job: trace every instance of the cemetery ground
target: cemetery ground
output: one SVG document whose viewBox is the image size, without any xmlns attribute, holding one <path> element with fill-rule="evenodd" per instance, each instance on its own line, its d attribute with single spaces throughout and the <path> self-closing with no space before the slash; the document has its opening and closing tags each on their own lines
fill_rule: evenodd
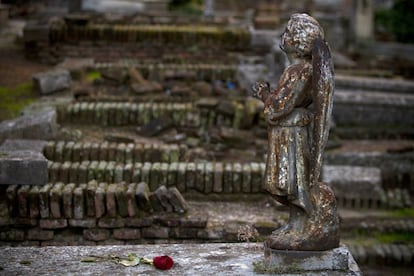
<svg viewBox="0 0 414 276">
<path fill-rule="evenodd" d="M 216 83 L 211 76 L 217 68 L 205 66 L 154 71 L 151 77 L 148 67 L 97 61 L 82 67 L 60 66 L 71 72 L 71 87 L 42 96 L 35 88 L 32 76 L 41 72 L 55 71 L 55 67 L 27 60 L 20 46 L 0 47 L 0 66 L 1 107 L 1 121 L 18 117 L 21 108 L 26 116 L 36 117 L 37 112 L 53 107 L 58 125 L 48 121 L 56 131 L 49 137 L 29 137 L 48 141 L 37 146 L 47 159 L 48 185 L 32 186 L 7 185 L 1 188 L 0 243 L 4 246 L 18 247 L 0 251 L 0 267 L 6 272 L 35 272 L 39 260 L 30 259 L 29 247 L 61 246 L 44 254 L 42 272 L 55 271 L 57 264 L 67 266 L 68 271 L 85 272 L 91 268 L 76 257 L 75 250 L 96 252 L 98 246 L 107 245 L 108 254 L 128 255 L 136 244 L 164 244 L 151 249 L 163 248 L 170 243 L 176 248 L 206 243 L 225 248 L 242 248 L 246 244 L 261 255 L 260 242 L 287 219 L 287 211 L 261 191 L 260 179 L 263 174 L 266 149 L 266 127 L 260 114 L 260 105 L 246 101 L 235 79 L 219 76 Z M 347 245 L 365 275 L 411 275 L 414 261 L 413 156 L 414 142 L 409 117 L 395 128 L 398 132 L 383 130 L 377 118 L 370 117 L 368 125 L 360 124 L 359 110 L 342 111 L 356 105 L 340 93 L 338 122 L 333 130 L 326 156 L 324 179 L 336 187 L 341 223 L 341 243 Z M 402 92 L 397 90 L 408 103 L 395 103 L 393 96 L 377 90 L 373 92 L 382 95 L 359 101 L 380 115 L 386 111 L 412 109 L 410 94 Z M 183 197 L 186 213 L 176 212 L 175 207 L 156 200 L 165 196 L 165 190 L 159 190 L 162 184 L 171 192 L 174 186 Z M 144 192 L 154 212 L 140 213 L 138 185 L 146 181 L 148 191 Z M 9 131 L 2 139 L 9 138 L 7 147 L 17 147 L 25 137 Z M 121 269 L 113 264 L 104 264 L 102 273 L 112 273 Z M 48 254 L 69 252 L 56 262 Z M 388 112 L 388 118 L 400 118 L 397 112 Z M 349 128 L 345 116 L 356 125 Z M 368 91 L 376 84 L 370 83 Z M 218 261 L 212 257 L 212 264 Z M 126 273 L 135 272 L 129 268 Z"/>
</svg>

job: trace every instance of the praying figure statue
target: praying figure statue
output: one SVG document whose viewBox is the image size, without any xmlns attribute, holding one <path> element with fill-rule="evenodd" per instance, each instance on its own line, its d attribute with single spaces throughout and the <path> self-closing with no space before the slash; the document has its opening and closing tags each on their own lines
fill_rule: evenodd
<svg viewBox="0 0 414 276">
<path fill-rule="evenodd" d="M 270 89 L 269 84 L 256 83 L 253 89 L 253 95 L 264 102 L 264 116 L 268 126 L 268 151 L 264 184 L 264 188 L 276 200 L 289 208 L 290 213 L 288 223 L 280 228 L 275 230 L 265 242 L 265 246 L 272 249 L 320 251 L 339 247 L 339 225 L 337 211 L 336 200 L 331 188 L 320 180 L 323 153 L 329 135 L 329 126 L 333 103 L 334 81 L 334 75 L 333 64 L 329 48 L 324 38 L 324 32 L 319 23 L 312 17 L 306 14 L 293 14 L 288 22 L 285 30 L 281 37 L 280 47 L 286 54 L 291 64 L 284 71 L 275 90 Z"/>
</svg>

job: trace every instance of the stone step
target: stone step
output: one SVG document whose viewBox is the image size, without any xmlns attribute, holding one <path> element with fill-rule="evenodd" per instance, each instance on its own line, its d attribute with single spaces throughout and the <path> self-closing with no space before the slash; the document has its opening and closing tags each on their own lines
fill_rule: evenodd
<svg viewBox="0 0 414 276">
<path fill-rule="evenodd" d="M 358 218 L 350 218 L 342 217 L 341 222 L 341 231 L 344 233 L 351 233 L 355 231 L 368 234 L 373 232 L 390 233 L 414 233 L 414 219 L 407 217 L 403 218 L 381 217 L 365 217 L 364 219 Z M 352 239 L 352 233 L 350 237 Z"/>
<path fill-rule="evenodd" d="M 351 244 L 349 244 L 348 247 L 358 264 L 387 265 L 401 265 L 412 266 L 414 262 L 414 249 L 411 245 L 395 244 L 377 244 L 370 246 L 366 246 Z"/>
</svg>

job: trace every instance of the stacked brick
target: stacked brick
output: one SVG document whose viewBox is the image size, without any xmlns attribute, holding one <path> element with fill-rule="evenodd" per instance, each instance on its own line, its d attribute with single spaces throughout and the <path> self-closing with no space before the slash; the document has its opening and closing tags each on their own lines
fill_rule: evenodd
<svg viewBox="0 0 414 276">
<path fill-rule="evenodd" d="M 162 162 L 169 163 L 182 161 L 188 149 L 186 145 L 168 144 L 153 144 L 131 143 L 117 143 L 107 142 L 95 143 L 85 142 L 87 143 L 68 141 L 49 141 L 44 148 L 43 153 L 48 160 L 58 162 L 71 162 L 73 163 L 87 161 L 103 161 L 121 163 L 150 162 Z"/>
<path fill-rule="evenodd" d="M 9 217 L 2 217 L 1 222 L 0 240 L 23 245 L 73 245 L 114 244 L 150 242 L 154 239 L 194 239 L 202 237 L 205 233 L 207 225 L 207 215 L 203 213 L 187 212 L 189 206 L 175 187 L 168 189 L 164 186 L 151 193 L 146 183 L 129 183 L 110 184 L 92 181 L 88 183 L 79 185 L 58 183 L 41 186 L 9 186 L 6 192 L 9 209 Z"/>
<path fill-rule="evenodd" d="M 201 162 L 197 163 L 193 162 L 176 162 L 168 163 L 156 162 L 130 163 L 124 164 L 111 161 L 85 161 L 72 163 L 67 161 L 62 163 L 58 162 L 49 162 L 49 181 L 53 183 L 59 182 L 66 183 L 86 183 L 92 180 L 109 183 L 118 183 L 122 182 L 131 183 L 135 183 L 144 182 L 148 184 L 152 192 L 161 186 L 173 187 L 177 187 L 180 192 L 184 192 L 195 191 L 206 194 L 215 193 L 236 194 L 241 193 L 260 193 L 262 190 L 262 178 L 264 174 L 265 167 L 265 163 L 241 163 Z"/>
<path fill-rule="evenodd" d="M 162 117 L 167 117 L 171 119 L 173 124 L 178 127 L 188 127 L 192 128 L 205 127 L 213 125 L 218 125 L 226 127 L 240 128 L 242 122 L 246 115 L 246 107 L 240 103 L 231 103 L 231 109 L 227 113 L 217 110 L 217 104 L 212 106 L 204 106 L 197 108 L 191 103 L 153 103 L 149 102 L 145 103 L 113 102 L 77 102 L 58 109 L 58 120 L 61 122 L 87 124 L 85 123 L 106 126 L 143 125 L 149 123 L 151 120 Z"/>
<path fill-rule="evenodd" d="M 65 42 L 94 41 L 141 43 L 160 45 L 193 45 L 221 47 L 228 49 L 245 49 L 250 43 L 250 34 L 248 30 L 244 29 L 231 29 L 212 26 L 193 25 L 189 26 L 159 25 L 127 25 L 93 24 L 89 24 L 85 26 L 71 25 L 59 26 L 55 25 L 50 28 L 50 43 Z"/>
</svg>

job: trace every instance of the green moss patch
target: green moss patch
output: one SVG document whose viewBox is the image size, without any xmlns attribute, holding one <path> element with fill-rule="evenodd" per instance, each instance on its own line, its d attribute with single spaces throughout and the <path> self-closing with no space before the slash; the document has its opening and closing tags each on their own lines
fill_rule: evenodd
<svg viewBox="0 0 414 276">
<path fill-rule="evenodd" d="M 23 83 L 14 88 L 4 87 L 0 87 L 0 121 L 17 117 L 22 109 L 24 107 L 32 103 L 35 99 L 35 95 L 32 89 L 32 83 Z"/>
</svg>

